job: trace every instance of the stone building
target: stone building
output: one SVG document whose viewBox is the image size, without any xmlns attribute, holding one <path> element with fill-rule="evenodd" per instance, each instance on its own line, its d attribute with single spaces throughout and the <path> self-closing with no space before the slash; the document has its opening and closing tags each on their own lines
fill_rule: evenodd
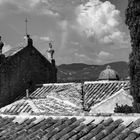
<svg viewBox="0 0 140 140">
<path fill-rule="evenodd" d="M 0 42 L 0 91 L 0 107 L 10 103 L 14 101 L 17 97 L 23 94 L 25 94 L 25 90 L 29 88 L 29 92 L 33 91 L 36 84 L 49 83 L 53 83 L 57 81 L 57 70 L 55 65 L 55 61 L 52 57 L 52 60 L 48 60 L 33 46 L 33 42 L 31 38 L 27 35 L 27 45 L 24 47 L 13 48 L 4 54 L 2 54 L 2 48 L 4 47 L 2 42 Z"/>
</svg>

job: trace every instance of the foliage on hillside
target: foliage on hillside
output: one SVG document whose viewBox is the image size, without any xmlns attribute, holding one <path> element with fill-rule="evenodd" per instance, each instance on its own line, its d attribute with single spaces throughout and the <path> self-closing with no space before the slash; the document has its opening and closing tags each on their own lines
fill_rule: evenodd
<svg viewBox="0 0 140 140">
<path fill-rule="evenodd" d="M 127 76 L 128 78 L 128 66 L 126 62 L 113 62 L 115 63 L 111 63 L 103 65 L 90 65 L 78 63 L 76 64 L 65 64 L 58 66 L 58 82 L 78 82 L 89 81 L 93 81 L 98 80 L 98 77 L 101 71 L 105 70 L 107 65 L 110 65 L 112 69 L 113 69 L 118 72 L 120 76 L 122 79 L 126 79 Z"/>
</svg>

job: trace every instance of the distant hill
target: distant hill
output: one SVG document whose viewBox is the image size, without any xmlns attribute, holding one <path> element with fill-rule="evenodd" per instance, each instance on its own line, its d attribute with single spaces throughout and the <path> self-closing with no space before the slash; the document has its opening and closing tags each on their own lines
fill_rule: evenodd
<svg viewBox="0 0 140 140">
<path fill-rule="evenodd" d="M 92 81 L 97 80 L 100 73 L 102 71 L 107 68 L 105 67 L 110 64 L 111 68 L 118 72 L 121 78 L 124 79 L 127 77 L 128 77 L 128 64 L 126 62 L 120 61 L 122 62 L 107 63 L 109 64 L 101 65 L 91 65 L 80 63 L 67 64 L 63 64 L 57 67 L 58 69 L 58 82 L 64 82 L 81 81 Z"/>
</svg>

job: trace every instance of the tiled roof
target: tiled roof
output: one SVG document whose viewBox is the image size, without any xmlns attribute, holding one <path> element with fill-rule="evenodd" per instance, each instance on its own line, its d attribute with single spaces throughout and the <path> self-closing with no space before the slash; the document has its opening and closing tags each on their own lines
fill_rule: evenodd
<svg viewBox="0 0 140 140">
<path fill-rule="evenodd" d="M 96 81 L 92 82 L 85 82 L 83 85 L 83 89 L 84 93 L 81 93 L 81 88 L 82 84 L 81 83 L 77 83 L 53 84 L 45 84 L 41 87 L 39 88 L 30 95 L 31 98 L 39 98 L 43 97 L 43 98 L 49 95 L 56 97 L 63 100 L 68 100 L 77 105 L 81 105 L 82 99 L 82 94 L 84 94 L 84 100 L 86 105 L 90 106 L 94 104 L 98 103 L 111 96 L 117 92 L 121 89 L 128 90 L 130 86 L 130 82 L 128 81 Z"/>
<path fill-rule="evenodd" d="M 0 109 L 0 112 L 3 112 L 5 114 L 13 114 L 28 113 L 28 114 L 35 113 L 39 113 L 39 109 L 34 105 L 33 101 L 25 99 L 21 99 L 21 100 L 15 102 Z"/>
<path fill-rule="evenodd" d="M 124 89 L 128 90 L 130 86 L 130 82 L 128 81 L 97 81 L 99 82 L 95 81 L 97 82 L 85 82 L 84 85 L 84 89 L 85 97 L 84 95 L 85 104 L 89 107 L 98 103 L 108 98 L 120 90 L 122 89 L 126 90 Z"/>
<path fill-rule="evenodd" d="M 58 99 L 68 101 L 73 104 L 77 105 L 78 107 L 82 107 L 81 103 L 82 101 L 82 96 L 80 92 L 81 92 L 81 83 L 63 83 L 61 84 L 45 84 L 41 87 L 39 88 L 30 95 L 31 98 L 46 98 L 48 96 L 52 96 Z"/>
<path fill-rule="evenodd" d="M 122 89 L 120 90 L 111 96 L 98 103 L 94 105 L 90 108 L 90 114 L 95 113 L 93 114 L 98 113 L 114 113 L 114 109 L 115 109 L 117 103 L 119 106 L 125 105 L 132 106 L 133 106 L 133 101 L 134 103 L 133 97 L 127 93 L 128 92 L 123 89 Z"/>
<path fill-rule="evenodd" d="M 45 97 L 47 98 L 41 99 L 22 99 L 11 104 L 0 109 L 0 113 L 1 112 L 5 114 L 25 114 L 23 113 L 30 114 L 39 114 L 56 115 L 74 115 L 78 115 L 83 112 L 80 107 L 79 107 L 72 103 L 67 101 L 63 101 L 57 98 L 49 96 Z"/>
<path fill-rule="evenodd" d="M 140 115 L 132 116 L 96 116 L 68 117 L 64 117 L 62 116 L 58 117 L 38 116 L 23 116 L 25 115 L 20 116 L 0 115 L 0 139 L 3 140 L 139 140 L 140 138 Z"/>
<path fill-rule="evenodd" d="M 56 98 L 50 97 L 45 98 L 47 99 L 33 99 L 34 104 L 37 106 L 41 113 L 45 113 L 51 115 L 72 115 L 76 114 L 78 115 L 82 112 L 84 112 L 80 109 L 82 108 L 80 108 L 74 104 L 71 103 L 67 101 L 63 101 Z"/>
<path fill-rule="evenodd" d="M 30 114 L 34 113 L 38 113 L 42 114 L 42 113 L 46 114 L 47 113 L 50 115 L 72 115 L 76 114 L 77 115 L 81 114 L 81 111 L 83 114 L 83 108 L 85 108 L 90 111 L 91 106 L 95 105 L 102 102 L 106 100 L 123 88 L 124 89 L 129 88 L 129 82 L 127 81 L 97 81 L 95 82 L 86 82 L 83 84 L 83 88 L 84 92 L 82 93 L 81 87 L 82 85 L 81 83 L 77 83 L 47 84 L 42 85 L 44 86 L 38 87 L 32 94 L 31 92 L 30 98 L 29 100 L 25 99 L 24 98 L 16 102 L 1 109 L 0 108 L 0 112 L 2 112 L 7 114 L 9 113 L 14 114 L 19 114 L 25 112 Z M 26 106 L 29 105 L 29 107 L 25 111 Z"/>
</svg>

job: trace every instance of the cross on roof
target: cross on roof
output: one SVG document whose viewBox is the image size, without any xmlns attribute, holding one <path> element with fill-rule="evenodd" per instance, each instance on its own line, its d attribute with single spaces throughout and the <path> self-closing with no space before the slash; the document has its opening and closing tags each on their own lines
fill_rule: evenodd
<svg viewBox="0 0 140 140">
<path fill-rule="evenodd" d="M 27 16 L 25 20 L 26 28 L 26 34 L 27 36 L 28 32 L 27 29 L 28 31 L 27 25 L 28 21 Z"/>
</svg>

